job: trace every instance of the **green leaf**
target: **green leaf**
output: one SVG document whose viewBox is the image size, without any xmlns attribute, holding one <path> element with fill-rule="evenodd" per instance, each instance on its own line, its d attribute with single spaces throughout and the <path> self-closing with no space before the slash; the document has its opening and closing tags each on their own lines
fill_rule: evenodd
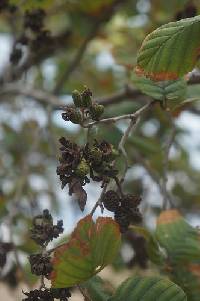
<svg viewBox="0 0 200 301">
<path fill-rule="evenodd" d="M 85 281 L 103 269 L 107 265 L 113 261 L 118 252 L 120 246 L 121 238 L 118 225 L 111 217 L 99 217 L 95 224 L 90 215 L 89 215 L 79 221 L 68 243 L 67 243 L 56 250 L 52 263 L 53 263 L 53 271 L 51 275 L 52 286 L 55 288 L 69 287 Z"/>
<path fill-rule="evenodd" d="M 159 152 L 160 150 L 160 148 L 158 144 L 153 141 L 152 140 L 152 139 L 145 137 L 134 135 L 129 138 L 130 146 L 132 147 L 134 146 L 139 149 L 141 153 L 151 154 L 155 154 Z"/>
<path fill-rule="evenodd" d="M 168 210 L 162 212 L 158 219 L 156 231 L 156 236 L 161 246 L 165 248 L 172 263 L 183 263 L 190 262 L 194 260 L 200 262 L 200 243 L 198 231 L 187 223 L 186 221 L 180 214 L 177 210 Z"/>
<path fill-rule="evenodd" d="M 111 295 L 105 288 L 105 284 L 101 278 L 97 276 L 94 276 L 85 283 L 82 286 L 87 289 L 87 292 L 89 296 L 92 300 L 93 301 L 107 301 L 108 299 Z"/>
<path fill-rule="evenodd" d="M 164 254 L 162 254 L 157 241 L 153 234 L 148 231 L 147 229 L 137 226 L 132 226 L 129 228 L 134 230 L 133 231 L 140 235 L 142 235 L 145 239 L 146 243 L 146 247 L 148 255 L 151 261 L 155 263 L 156 264 L 163 264 L 165 260 Z"/>
<path fill-rule="evenodd" d="M 196 265 L 193 264 L 188 266 L 181 265 L 183 266 L 174 267 L 171 271 L 171 277 L 174 282 L 182 287 L 185 292 L 187 296 L 189 301 L 199 301 L 200 291 L 200 265 Z"/>
<path fill-rule="evenodd" d="M 168 258 L 168 271 L 171 279 L 182 287 L 186 293 L 190 301 L 198 301 L 200 293 L 200 240 L 198 231 L 187 223 L 177 210 L 168 210 L 161 213 L 158 220 L 156 231 L 156 235 L 158 239 L 160 244 L 164 247 L 167 252 Z"/>
<path fill-rule="evenodd" d="M 171 22 L 160 27 L 148 35 L 143 42 L 138 54 L 136 70 L 137 74 L 142 74 L 154 80 L 174 80 L 192 70 L 194 67 L 198 59 L 200 50 L 200 16 L 196 16 L 196 17 L 184 19 L 176 22 Z"/>
<path fill-rule="evenodd" d="M 168 301 L 187 301 L 187 297 L 180 287 L 174 283 L 166 279 L 159 277 L 136 277 L 134 278 L 130 278 L 123 282 L 117 290 L 113 297 L 110 298 L 109 301 L 120 301 L 124 300 L 129 301 Z"/>
<path fill-rule="evenodd" d="M 173 100 L 181 98 L 183 98 L 186 93 L 186 87 L 187 87 L 186 83 L 184 79 L 172 80 L 164 81 L 160 82 L 156 82 L 143 76 L 138 76 L 134 74 L 133 73 L 132 80 L 135 86 L 145 94 L 146 94 L 157 100 Z"/>
</svg>

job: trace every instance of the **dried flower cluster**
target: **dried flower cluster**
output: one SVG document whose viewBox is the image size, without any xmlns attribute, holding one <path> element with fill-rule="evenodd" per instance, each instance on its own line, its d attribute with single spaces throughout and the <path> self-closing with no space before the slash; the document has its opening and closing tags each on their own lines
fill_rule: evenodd
<svg viewBox="0 0 200 301">
<path fill-rule="evenodd" d="M 63 220 L 58 221 L 56 225 L 53 224 L 53 219 L 51 215 L 47 209 L 43 211 L 43 214 L 35 216 L 33 219 L 33 226 L 30 231 L 31 237 L 36 243 L 42 247 L 42 252 L 30 255 L 29 260 L 32 274 L 43 277 L 49 278 L 49 276 L 52 271 L 53 267 L 51 262 L 51 258 L 49 254 L 46 250 L 46 247 L 50 241 L 59 236 L 63 231 Z M 24 295 L 27 297 L 22 300 L 25 301 L 53 301 L 54 299 L 58 299 L 61 301 L 68 301 L 68 299 L 71 295 L 69 288 L 62 288 L 58 289 L 50 288 L 50 289 L 42 286 L 42 288 L 38 290 L 38 289 L 33 290 L 29 292 L 25 292 Z"/>
<path fill-rule="evenodd" d="M 53 224 L 53 219 L 51 215 L 48 210 L 44 210 L 42 215 L 40 215 L 36 216 L 33 220 L 33 227 L 30 231 L 31 233 L 31 237 L 37 244 L 42 245 L 40 246 L 46 245 L 55 238 L 57 238 L 63 231 L 63 222 L 62 220 L 58 221 L 56 225 Z"/>
<path fill-rule="evenodd" d="M 25 292 L 24 295 L 26 295 L 26 299 L 25 297 L 22 301 L 54 301 L 54 299 L 60 299 L 60 301 L 68 301 L 68 298 L 71 297 L 71 294 L 68 288 L 54 289 L 50 288 L 52 289 L 44 289 L 38 290 L 36 289 L 29 292 Z"/>
<path fill-rule="evenodd" d="M 92 146 L 87 145 L 80 147 L 75 143 L 69 141 L 63 137 L 59 140 L 61 144 L 60 151 L 61 151 L 60 164 L 57 168 L 57 173 L 60 177 L 62 184 L 62 190 L 68 183 L 69 187 L 69 194 L 75 193 L 78 197 L 79 205 L 83 211 L 87 200 L 87 195 L 85 190 L 81 187 L 90 182 L 90 178 L 94 181 L 102 182 L 102 188 L 105 183 L 109 182 L 109 179 L 115 177 L 118 171 L 114 168 L 112 163 L 118 154 L 112 145 L 105 141 L 101 141 L 100 143 L 95 140 Z"/>
</svg>

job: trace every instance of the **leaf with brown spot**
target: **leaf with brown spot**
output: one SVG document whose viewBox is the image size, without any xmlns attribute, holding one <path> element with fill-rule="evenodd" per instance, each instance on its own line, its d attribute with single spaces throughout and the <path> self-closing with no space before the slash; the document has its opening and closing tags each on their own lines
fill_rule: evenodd
<svg viewBox="0 0 200 301">
<path fill-rule="evenodd" d="M 157 220 L 156 237 L 161 246 L 166 249 L 166 250 L 171 262 L 177 264 L 191 262 L 192 260 L 196 260 L 200 261 L 200 246 L 199 235 L 197 229 L 193 228 L 183 217 L 178 210 L 173 209 L 167 210 L 162 212 Z"/>
<path fill-rule="evenodd" d="M 121 237 L 118 224 L 110 217 L 99 217 L 95 223 L 90 215 L 89 215 L 79 221 L 68 243 L 58 248 L 55 253 L 52 261 L 53 267 L 53 271 L 51 274 L 52 287 L 57 288 L 69 287 L 84 282 L 100 271 L 107 265 L 113 261 L 118 252 L 121 240 Z"/>
<path fill-rule="evenodd" d="M 155 30 L 146 37 L 139 51 L 137 59 L 136 73 L 140 75 L 144 75 L 156 81 L 169 80 L 174 80 L 184 75 L 193 69 L 199 57 L 200 37 L 200 16 L 185 19 L 175 22 L 171 22 L 160 27 Z"/>
</svg>

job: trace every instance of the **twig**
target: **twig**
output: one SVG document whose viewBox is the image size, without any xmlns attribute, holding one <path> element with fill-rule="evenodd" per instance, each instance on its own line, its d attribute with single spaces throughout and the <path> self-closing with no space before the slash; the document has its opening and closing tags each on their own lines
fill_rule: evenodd
<svg viewBox="0 0 200 301">
<path fill-rule="evenodd" d="M 45 288 L 45 278 L 43 274 L 40 279 L 41 283 L 39 289 L 40 290 L 44 288 Z"/>
<path fill-rule="evenodd" d="M 0 96 L 4 96 L 21 95 L 31 98 L 40 103 L 41 105 L 46 106 L 50 105 L 52 108 L 52 110 L 62 110 L 63 106 L 59 97 L 45 90 L 38 89 L 31 86 L 25 86 L 20 84 L 8 83 L 10 84 L 5 84 L 1 87 L 0 92 Z M 94 101 L 105 106 L 107 105 L 114 104 L 120 102 L 125 99 L 130 99 L 132 100 L 139 97 L 142 97 L 143 101 L 147 101 L 152 100 L 151 98 L 142 94 L 141 91 L 137 90 L 129 85 L 125 85 L 124 89 L 116 93 L 106 96 L 98 98 L 95 98 Z M 7 101 L 7 98 L 1 98 L 1 102 Z M 70 106 L 74 105 L 71 102 Z"/>
<path fill-rule="evenodd" d="M 133 127 L 133 126 L 137 124 L 137 122 L 142 114 L 149 109 L 152 105 L 156 103 L 156 101 L 152 101 L 141 108 L 134 113 L 120 116 L 106 119 L 103 119 L 103 123 L 107 122 L 112 120 L 112 122 L 116 122 L 123 119 L 130 119 L 130 123 L 126 130 L 122 136 L 120 141 L 118 145 L 118 150 L 122 152 L 126 159 L 126 164 L 127 166 L 127 156 L 124 146 L 129 135 Z M 108 185 L 108 184 L 109 183 L 105 184 L 100 196 L 93 208 L 90 214 L 93 215 L 97 208 L 97 207 L 102 205 L 102 197 L 106 190 Z M 114 179 L 116 183 L 121 194 L 123 194 L 121 188 L 121 181 L 117 181 L 119 180 L 115 177 Z M 90 129 L 94 124 L 102 123 L 102 120 L 99 121 L 91 123 L 88 125 Z M 113 163 L 114 166 L 115 162 L 115 160 Z M 126 166 L 126 171 L 128 167 Z"/>
<path fill-rule="evenodd" d="M 47 91 L 34 88 L 35 87 L 26 86 L 19 84 L 4 84 L 0 91 L 0 96 L 4 96 L 21 95 L 26 96 L 33 99 L 41 104 L 41 105 L 46 106 L 50 105 L 53 110 L 62 110 L 63 106 L 59 97 Z M 133 99 L 141 103 L 146 102 L 150 102 L 154 99 L 146 95 L 145 95 L 139 90 L 136 89 L 130 85 L 125 85 L 124 89 L 113 94 L 98 98 L 98 97 L 94 99 L 94 101 L 105 106 L 114 104 L 119 103 L 125 100 L 129 100 L 133 101 Z M 200 111 L 195 108 L 188 107 L 187 110 L 195 114 L 200 115 Z M 1 97 L 0 102 L 8 101 L 7 97 Z M 192 84 L 193 80 L 188 82 Z M 10 100 L 14 100 L 11 97 Z M 71 102 L 70 106 L 73 105 Z M 199 82 L 200 84 L 200 79 Z"/>
<path fill-rule="evenodd" d="M 91 127 L 97 124 L 104 123 L 114 123 L 120 121 L 120 120 L 131 119 L 134 124 L 136 122 L 138 117 L 140 116 L 152 106 L 157 101 L 152 101 L 142 107 L 135 112 L 130 114 L 120 115 L 121 116 L 112 117 L 104 119 L 102 119 L 98 121 L 91 122 L 85 125 L 84 127 Z"/>
<path fill-rule="evenodd" d="M 125 149 L 124 146 L 127 139 L 134 127 L 136 127 L 136 126 L 139 121 L 139 117 L 136 119 L 131 119 L 129 125 L 123 135 L 119 143 L 118 147 L 119 151 L 121 151 L 125 158 L 126 166 L 125 170 L 126 169 L 127 170 L 129 165 L 128 162 L 128 157 Z"/>
<path fill-rule="evenodd" d="M 90 214 L 92 217 L 95 211 L 96 211 L 97 207 L 102 205 L 102 198 L 107 188 L 108 184 L 109 183 L 106 183 L 103 188 L 102 190 L 99 198 L 92 209 L 90 213 Z"/>
<path fill-rule="evenodd" d="M 44 90 L 41 90 L 28 86 L 16 84 L 5 84 L 0 90 L 0 96 L 9 95 L 7 96 L 17 95 L 21 95 L 32 98 L 37 101 L 41 104 L 47 106 L 51 105 L 50 106 L 54 109 L 57 110 L 61 109 L 61 106 L 60 99 L 52 94 Z M 1 102 L 3 102 L 5 98 L 1 98 Z"/>
<path fill-rule="evenodd" d="M 79 285 L 77 285 L 77 286 L 79 290 L 83 296 L 84 297 L 84 301 L 92 301 L 87 294 L 85 290 L 86 289 L 84 289 Z"/>
<path fill-rule="evenodd" d="M 168 170 L 169 156 L 170 150 L 174 140 L 176 132 L 176 128 L 174 123 L 172 115 L 171 116 L 170 112 L 166 111 L 166 113 L 171 125 L 171 130 L 169 134 L 168 138 L 165 145 L 163 147 L 163 182 L 162 184 L 165 191 L 167 191 L 167 187 L 168 175 L 167 177 Z M 163 209 L 166 209 L 167 207 L 167 203 L 168 199 L 166 194 L 164 194 L 163 197 Z"/>
</svg>

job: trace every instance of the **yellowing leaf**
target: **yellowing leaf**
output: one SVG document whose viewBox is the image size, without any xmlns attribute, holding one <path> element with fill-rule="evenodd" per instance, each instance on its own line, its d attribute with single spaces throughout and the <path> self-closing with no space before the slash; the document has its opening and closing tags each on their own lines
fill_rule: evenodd
<svg viewBox="0 0 200 301">
<path fill-rule="evenodd" d="M 117 254 L 121 240 L 118 224 L 110 217 L 99 217 L 95 224 L 90 215 L 80 220 L 71 236 L 69 242 L 57 249 L 54 255 L 53 262 L 53 271 L 51 275 L 52 287 L 58 288 L 69 287 L 85 281 L 90 278 L 101 270 L 107 265 L 112 262 Z"/>
</svg>

